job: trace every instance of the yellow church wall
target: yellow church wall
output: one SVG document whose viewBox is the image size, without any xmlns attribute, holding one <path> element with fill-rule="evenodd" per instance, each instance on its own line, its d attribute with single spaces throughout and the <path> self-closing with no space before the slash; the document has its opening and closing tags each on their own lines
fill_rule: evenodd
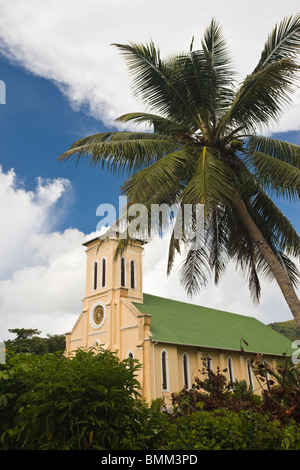
<svg viewBox="0 0 300 470">
<path fill-rule="evenodd" d="M 153 390 L 151 397 L 154 399 L 163 397 L 167 406 L 171 404 L 171 392 L 178 392 L 184 388 L 183 355 L 187 354 L 188 359 L 187 363 L 188 375 L 188 388 L 190 388 L 195 381 L 195 376 L 205 381 L 206 375 L 206 370 L 204 366 L 208 356 L 211 358 L 211 365 L 213 373 L 217 373 L 218 367 L 221 374 L 225 375 L 229 384 L 230 378 L 228 364 L 228 359 L 231 358 L 232 362 L 232 379 L 240 381 L 245 380 L 247 384 L 252 386 L 255 393 L 259 394 L 263 391 L 252 370 L 251 373 L 252 383 L 250 383 L 249 375 L 247 365 L 247 360 L 256 359 L 256 354 L 250 354 L 233 351 L 229 351 L 209 349 L 187 346 L 179 346 L 171 344 L 157 343 L 152 343 L 152 373 L 144 379 L 149 382 L 148 388 Z M 167 380 L 168 384 L 167 388 L 163 391 L 162 382 L 162 360 L 161 355 L 164 350 L 167 354 Z M 271 356 L 265 356 L 264 359 L 271 367 L 276 367 L 276 359 Z"/>
<path fill-rule="evenodd" d="M 84 328 L 83 329 L 85 319 L 85 315 L 83 312 L 79 317 L 76 323 L 73 328 L 72 332 L 66 334 L 66 350 L 67 354 L 70 354 L 77 349 L 84 346 L 85 339 L 85 335 Z"/>
</svg>

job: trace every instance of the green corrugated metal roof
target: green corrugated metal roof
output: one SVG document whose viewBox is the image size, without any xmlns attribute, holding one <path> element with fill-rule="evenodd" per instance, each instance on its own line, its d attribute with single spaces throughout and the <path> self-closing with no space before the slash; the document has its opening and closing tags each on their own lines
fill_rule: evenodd
<svg viewBox="0 0 300 470">
<path fill-rule="evenodd" d="M 227 312 L 146 294 L 143 294 L 143 304 L 134 303 L 141 313 L 151 315 L 151 332 L 153 341 L 222 349 L 231 350 L 240 350 L 242 346 L 245 351 L 273 355 L 291 354 L 291 341 L 256 319 L 251 317 Z M 244 342 L 240 343 L 242 338 L 247 342 L 248 347 Z"/>
</svg>

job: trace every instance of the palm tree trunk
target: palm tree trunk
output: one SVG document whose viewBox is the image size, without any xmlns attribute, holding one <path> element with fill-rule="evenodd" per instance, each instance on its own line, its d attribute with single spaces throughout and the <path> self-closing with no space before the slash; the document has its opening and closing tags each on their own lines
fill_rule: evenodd
<svg viewBox="0 0 300 470">
<path fill-rule="evenodd" d="M 300 302 L 292 284 L 285 270 L 258 228 L 250 215 L 241 197 L 237 193 L 232 200 L 233 205 L 242 222 L 268 264 L 273 274 L 294 317 L 298 326 L 300 327 Z"/>
</svg>

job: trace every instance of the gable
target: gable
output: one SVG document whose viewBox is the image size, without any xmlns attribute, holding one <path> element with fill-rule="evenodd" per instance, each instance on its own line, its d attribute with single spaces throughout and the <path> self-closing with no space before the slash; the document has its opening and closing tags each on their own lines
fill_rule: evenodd
<svg viewBox="0 0 300 470">
<path fill-rule="evenodd" d="M 241 347 L 247 352 L 276 355 L 291 354 L 291 341 L 264 324 L 254 318 L 250 317 L 168 299 L 147 294 L 143 294 L 143 304 L 133 304 L 142 314 L 151 314 L 151 333 L 153 341 L 185 345 L 240 351 Z M 243 339 L 249 344 L 247 346 Z"/>
</svg>

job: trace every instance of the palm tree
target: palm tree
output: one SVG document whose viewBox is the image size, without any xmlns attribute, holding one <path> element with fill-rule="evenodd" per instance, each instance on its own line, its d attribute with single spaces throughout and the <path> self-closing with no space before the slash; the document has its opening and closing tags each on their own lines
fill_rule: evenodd
<svg viewBox="0 0 300 470">
<path fill-rule="evenodd" d="M 258 301 L 260 297 L 259 274 L 276 280 L 296 321 L 300 326 L 300 303 L 295 290 L 299 280 L 299 272 L 292 258 L 298 258 L 300 251 L 299 237 L 292 225 L 273 201 L 274 196 L 298 201 L 300 182 L 300 150 L 299 146 L 259 134 L 258 129 L 265 128 L 280 117 L 285 107 L 292 100 L 299 68 L 296 61 L 300 45 L 300 14 L 283 20 L 269 35 L 256 68 L 241 83 L 237 82 L 221 29 L 214 18 L 204 33 L 200 48 L 194 49 L 193 40 L 187 52 L 163 60 L 155 44 L 114 44 L 125 57 L 133 80 L 133 90 L 147 108 L 147 112 L 128 113 L 117 120 L 124 123 L 150 125 L 151 129 L 105 132 L 86 137 L 76 142 L 61 156 L 59 160 L 86 158 L 90 165 L 106 167 L 111 171 L 128 175 L 121 189 L 128 199 L 128 208 L 137 203 L 142 204 L 150 211 L 153 204 L 166 204 L 170 207 L 201 204 L 205 207 L 203 237 L 201 246 L 190 245 L 181 220 L 175 221 L 182 226 L 182 238 L 174 237 L 174 229 L 170 239 L 168 272 L 172 269 L 174 254 L 184 247 L 187 251 L 182 265 L 181 280 L 188 293 L 192 295 L 205 285 L 211 272 L 216 284 L 226 269 L 228 262 L 233 260 L 247 274 L 251 295 Z M 120 251 L 129 239 L 120 241 Z"/>
</svg>

